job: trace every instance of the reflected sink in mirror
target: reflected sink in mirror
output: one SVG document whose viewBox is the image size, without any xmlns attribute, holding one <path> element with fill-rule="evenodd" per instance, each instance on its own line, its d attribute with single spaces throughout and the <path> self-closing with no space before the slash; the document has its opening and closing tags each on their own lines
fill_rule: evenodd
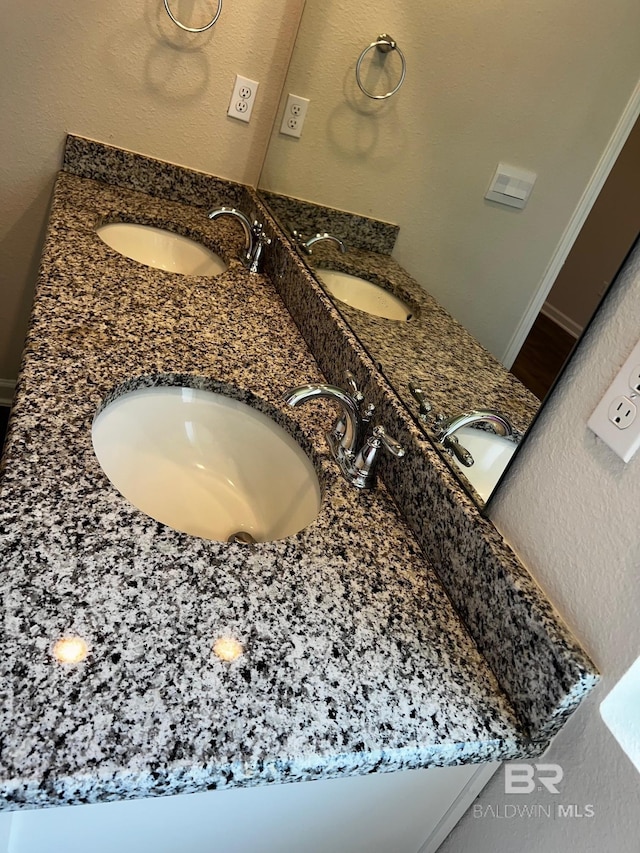
<svg viewBox="0 0 640 853">
<path fill-rule="evenodd" d="M 147 266 L 184 275 L 197 276 L 214 276 L 225 272 L 229 265 L 219 256 L 194 240 L 158 227 L 126 222 L 116 222 L 98 226 L 95 231 L 105 243 L 120 254 Z"/>
<path fill-rule="evenodd" d="M 295 440 L 268 416 L 239 401 L 218 393 L 182 387 L 155 387 L 138 389 L 117 398 L 96 415 L 92 430 L 93 446 L 100 465 L 111 482 L 128 501 L 154 519 L 180 531 L 211 540 L 228 541 L 239 533 L 238 540 L 263 542 L 285 538 L 299 532 L 315 519 L 320 509 L 321 491 L 313 464 Z"/>
<path fill-rule="evenodd" d="M 459 442 L 473 457 L 474 463 L 471 467 L 466 467 L 454 456 L 453 461 L 473 487 L 483 501 L 487 501 L 512 457 L 518 446 L 517 442 L 496 434 L 491 431 L 470 427 L 462 427 L 456 431 L 455 436 Z"/>
<path fill-rule="evenodd" d="M 373 282 L 345 272 L 331 269 L 315 268 L 314 273 L 321 281 L 328 292 L 338 300 L 352 307 L 371 315 L 399 321 L 406 321 L 412 318 L 412 309 L 400 299 L 382 287 Z"/>
</svg>

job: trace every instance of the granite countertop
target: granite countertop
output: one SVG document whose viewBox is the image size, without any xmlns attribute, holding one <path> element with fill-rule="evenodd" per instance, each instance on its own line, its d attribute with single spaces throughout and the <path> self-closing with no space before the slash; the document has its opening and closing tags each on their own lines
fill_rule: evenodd
<svg viewBox="0 0 640 853">
<path fill-rule="evenodd" d="M 330 241 L 314 243 L 311 255 L 299 254 L 311 269 L 334 269 L 367 279 L 400 298 L 410 307 L 412 317 L 406 322 L 374 316 L 331 297 L 339 311 L 410 411 L 417 412 L 416 402 L 408 391 L 409 380 L 416 380 L 422 385 L 434 409 L 450 415 L 473 408 L 495 408 L 505 412 L 520 432 L 524 432 L 539 409 L 540 401 L 484 347 L 423 287 L 392 256 L 400 228 L 392 224 L 263 190 L 261 194 L 287 236 L 295 229 L 305 237 L 326 232 L 343 239 L 347 250 L 343 253 Z M 472 369 L 473 382 L 463 381 Z"/>
<path fill-rule="evenodd" d="M 541 402 L 457 321 L 389 254 L 353 247 L 343 255 L 330 242 L 314 245 L 313 257 L 307 258 L 313 269 L 329 268 L 359 276 L 375 283 L 404 301 L 411 308 L 412 316 L 407 322 L 397 321 L 371 315 L 337 300 L 335 304 L 410 411 L 417 413 L 417 404 L 409 392 L 409 381 L 416 381 L 423 387 L 434 412 L 443 412 L 449 416 L 473 409 L 492 408 L 508 415 L 519 434 L 526 430 L 538 411 Z M 462 381 L 470 372 L 474 382 Z"/>
<path fill-rule="evenodd" d="M 280 397 L 285 387 L 324 379 L 268 277 L 248 274 L 237 261 L 241 231 L 228 217 L 209 223 L 202 209 L 62 173 L 56 185 L 31 322 L 6 443 L 0 487 L 1 556 L 5 618 L 3 628 L 0 794 L 4 808 L 36 807 L 158 795 L 427 766 L 494 760 L 523 754 L 525 737 L 513 709 L 383 486 L 362 494 L 344 482 L 326 450 L 323 434 L 335 413 L 329 405 L 287 410 Z M 254 547 L 201 540 L 165 527 L 134 508 L 110 485 L 92 453 L 91 420 L 104 399 L 118 390 L 153 384 L 184 384 L 227 392 L 269 413 L 296 436 L 312 457 L 324 490 L 318 519 L 295 537 Z M 180 276 L 147 268 L 114 253 L 94 234 L 97 221 L 117 218 L 168 226 L 201 240 L 231 262 L 229 270 L 214 279 Z M 51 654 L 54 642 L 64 635 L 82 636 L 90 648 L 84 663 L 60 665 Z M 211 653 L 221 635 L 239 640 L 245 653 L 230 664 Z"/>
</svg>

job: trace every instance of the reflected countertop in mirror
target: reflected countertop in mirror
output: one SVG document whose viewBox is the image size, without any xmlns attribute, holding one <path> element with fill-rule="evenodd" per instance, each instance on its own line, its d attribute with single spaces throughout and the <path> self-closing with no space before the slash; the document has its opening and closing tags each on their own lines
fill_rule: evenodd
<svg viewBox="0 0 640 853">
<path fill-rule="evenodd" d="M 452 417 L 471 410 L 491 409 L 506 415 L 515 429 L 515 439 L 519 439 L 529 426 L 539 409 L 540 401 L 484 347 L 428 292 L 391 256 L 398 229 L 392 225 L 275 194 L 262 192 L 263 197 L 300 254 L 404 404 L 438 449 L 462 483 L 480 505 L 489 497 L 473 488 L 472 472 L 459 465 L 435 438 L 433 429 L 436 414 Z M 329 271 L 355 276 L 354 292 L 362 279 L 407 307 L 402 320 L 374 314 L 346 302 L 329 286 L 325 275 Z M 425 417 L 420 416 L 418 403 L 409 390 L 410 382 L 420 387 L 433 410 Z M 302 241 L 324 231 L 341 239 L 345 248 L 344 253 L 337 242 L 327 239 L 314 242 L 309 253 L 302 250 Z M 348 280 L 343 283 L 347 293 L 352 285 Z M 294 230 L 300 235 L 298 240 L 291 235 Z"/>
<path fill-rule="evenodd" d="M 434 411 L 451 416 L 470 409 L 491 408 L 506 414 L 520 433 L 525 432 L 541 403 L 521 382 L 508 371 L 459 323 L 390 256 L 357 248 L 349 249 L 343 254 L 332 243 L 324 242 L 317 245 L 306 260 L 322 284 L 322 272 L 326 269 L 341 271 L 372 282 L 395 296 L 411 308 L 408 320 L 393 320 L 373 315 L 334 298 L 334 303 L 409 409 L 417 414 L 417 404 L 409 391 L 409 382 L 417 382 L 427 388 L 427 398 Z"/>
</svg>

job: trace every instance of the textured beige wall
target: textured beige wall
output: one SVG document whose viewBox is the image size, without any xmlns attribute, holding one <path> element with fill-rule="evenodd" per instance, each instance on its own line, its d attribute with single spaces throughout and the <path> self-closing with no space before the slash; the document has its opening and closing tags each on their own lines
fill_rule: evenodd
<svg viewBox="0 0 640 853">
<path fill-rule="evenodd" d="M 640 453 L 626 465 L 585 426 L 589 416 L 637 341 L 640 328 L 640 246 L 583 341 L 518 459 L 490 512 L 492 520 L 528 566 L 586 648 L 602 674 L 602 682 L 556 738 L 544 758 L 563 767 L 565 777 L 558 797 L 536 794 L 504 797 L 504 773 L 499 772 L 480 796 L 480 804 L 502 807 L 507 802 L 523 805 L 542 802 L 595 806 L 593 819 L 476 819 L 470 811 L 441 848 L 442 853 L 512 853 L 515 849 L 535 853 L 571 851 L 638 851 L 638 816 L 640 812 L 639 776 L 598 715 L 599 703 L 640 653 L 640 585 L 639 581 L 640 529 L 636 520 L 640 503 Z"/>
<path fill-rule="evenodd" d="M 0 378 L 13 379 L 17 373 L 52 183 L 60 164 L 65 133 L 71 132 L 239 181 L 255 184 L 261 167 L 304 0 L 245 0 L 241 3 L 226 2 L 217 27 L 201 35 L 185 34 L 169 21 L 161 0 L 90 2 L 37 0 L 5 5 L 0 30 L 0 152 Z M 226 116 L 236 71 L 261 83 L 251 123 L 245 124 Z M 198 26 L 211 17 L 211 0 L 173 0 L 172 8 Z"/>
<path fill-rule="evenodd" d="M 636 47 L 640 24 L 640 4 L 635 0 L 521 0 L 517 3 L 408 0 L 402 4 L 381 0 L 353 4 L 346 0 L 308 0 L 286 89 L 312 100 L 302 138 L 298 142 L 275 133 L 260 183 L 268 189 L 396 222 L 401 226 L 397 259 L 496 355 L 501 358 L 539 283 L 567 224 L 640 77 L 640 53 Z M 371 101 L 358 91 L 353 70 L 360 50 L 386 30 L 406 53 L 408 68 L 406 82 L 398 94 L 384 103 Z M 533 170 L 540 175 L 527 209 L 521 212 L 485 201 L 483 196 L 499 160 Z M 386 58 L 391 78 L 397 73 L 397 58 Z"/>
</svg>

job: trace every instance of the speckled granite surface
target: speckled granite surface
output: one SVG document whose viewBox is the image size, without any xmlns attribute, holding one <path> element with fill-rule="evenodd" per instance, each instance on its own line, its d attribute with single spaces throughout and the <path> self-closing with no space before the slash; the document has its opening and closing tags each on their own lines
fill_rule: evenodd
<svg viewBox="0 0 640 853">
<path fill-rule="evenodd" d="M 64 173 L 58 178 L 30 327 L 3 459 L 0 506 L 3 625 L 0 792 L 5 809 L 97 801 L 490 759 L 525 754 L 525 729 L 384 488 L 363 495 L 342 481 L 321 437 L 335 413 L 320 405 L 285 411 L 280 394 L 285 387 L 323 378 L 267 276 L 250 276 L 234 259 L 240 244 L 240 229 L 226 218 L 210 224 L 200 211 L 177 200 L 162 201 L 137 192 L 138 181 L 128 173 L 128 191 Z M 91 444 L 91 419 L 105 397 L 134 381 L 144 384 L 163 382 L 223 390 L 266 411 L 291 430 L 312 455 L 325 492 L 318 520 L 293 538 L 248 548 L 192 538 L 155 522 L 134 508 L 111 487 L 96 461 Z M 188 278 L 143 267 L 114 253 L 93 233 L 97 221 L 118 218 L 168 226 L 200 239 L 231 261 L 230 271 L 216 278 Z M 67 634 L 81 635 L 90 646 L 86 662 L 60 665 L 52 656 L 52 643 Z M 211 653 L 215 638 L 225 635 L 241 641 L 246 653 L 229 665 Z M 298 293 L 310 311 L 325 298 L 319 290 Z M 351 349 L 353 366 L 362 373 L 358 350 Z M 224 186 L 206 204 L 224 201 Z M 287 249 L 274 245 L 273 259 Z"/>
<path fill-rule="evenodd" d="M 153 160 L 139 154 L 73 135 L 67 135 L 63 160 L 63 170 L 71 174 L 104 182 L 127 189 L 133 189 L 161 199 L 166 199 L 200 207 L 210 208 L 223 204 L 240 207 L 247 215 L 253 195 L 245 186 L 204 173 L 188 169 L 163 161 Z"/>
<path fill-rule="evenodd" d="M 285 232 L 289 233 L 294 229 L 301 233 L 308 239 L 318 232 L 328 232 L 345 242 L 349 249 L 356 248 L 382 253 L 391 254 L 399 232 L 399 226 L 390 223 L 335 209 L 317 205 L 313 203 L 266 191 L 260 190 L 259 194 L 277 218 Z"/>
<path fill-rule="evenodd" d="M 529 736 L 531 752 L 542 750 L 598 679 L 596 669 L 528 571 L 500 535 L 460 487 L 454 475 L 417 426 L 368 353 L 299 256 L 288 250 L 283 242 L 276 241 L 265 266 L 325 375 L 335 384 L 344 384 L 344 373 L 348 368 L 356 377 L 367 401 L 375 404 L 377 420 L 404 446 L 407 455 L 399 460 L 385 453 L 380 459 L 380 474 L 432 564 L 476 643 L 511 701 Z M 277 228 L 267 209 L 261 214 Z"/>
<path fill-rule="evenodd" d="M 411 319 L 406 322 L 376 317 L 338 301 L 336 305 L 371 356 L 381 367 L 385 375 L 409 410 L 417 412 L 417 404 L 408 389 L 409 380 L 417 380 L 425 390 L 434 411 L 452 415 L 474 408 L 494 408 L 507 414 L 517 429 L 524 432 L 537 412 L 541 402 L 511 374 L 459 323 L 389 255 L 354 249 L 342 255 L 330 242 L 316 244 L 313 256 L 304 259 L 313 267 L 340 270 L 372 281 L 405 301 L 412 310 Z"/>
<path fill-rule="evenodd" d="M 514 425 L 518 440 L 530 425 L 541 402 L 489 352 L 390 256 L 398 233 L 392 235 L 385 224 L 370 219 L 362 223 L 346 214 L 336 220 L 335 211 L 290 198 L 261 191 L 261 196 L 287 237 L 294 226 L 307 235 L 326 230 L 346 240 L 347 252 L 342 254 L 330 241 L 314 245 L 313 256 L 300 255 L 320 279 L 322 269 L 338 270 L 369 280 L 405 302 L 411 317 L 407 322 L 378 317 L 357 309 L 328 295 L 420 427 L 426 430 L 445 462 L 479 506 L 485 504 L 459 467 L 437 442 L 431 428 L 437 412 L 451 416 L 473 409 L 492 408 L 506 414 Z M 424 390 L 433 410 L 426 420 L 419 418 L 418 405 L 409 390 L 409 382 L 413 382 Z"/>
</svg>

